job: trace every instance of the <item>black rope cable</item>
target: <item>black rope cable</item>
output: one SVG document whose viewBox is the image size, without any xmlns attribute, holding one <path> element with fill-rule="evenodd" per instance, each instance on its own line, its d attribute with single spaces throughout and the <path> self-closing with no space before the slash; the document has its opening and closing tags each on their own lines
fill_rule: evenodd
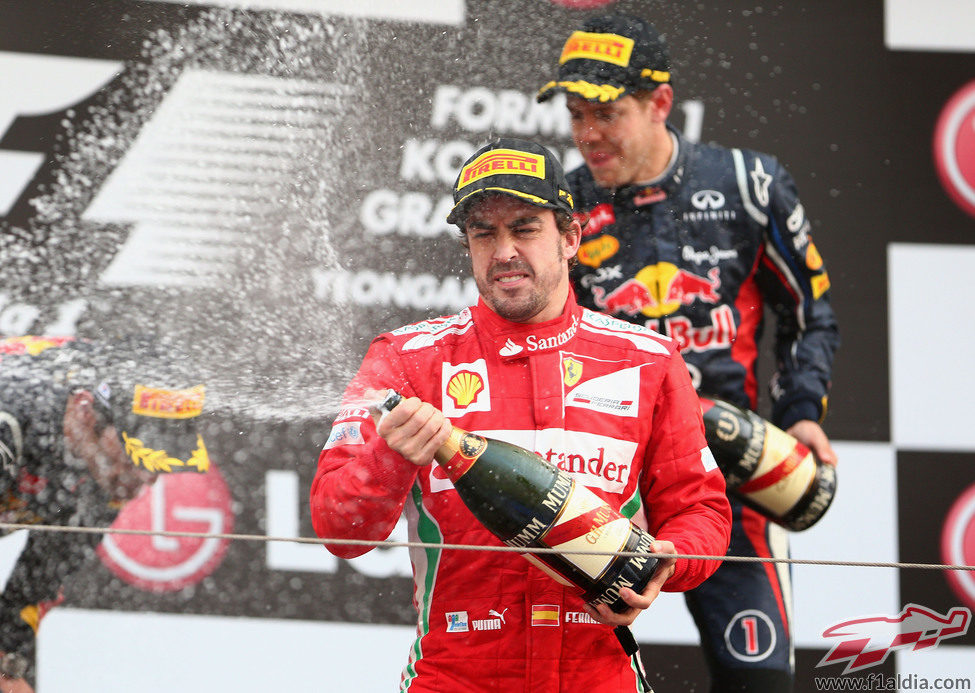
<svg viewBox="0 0 975 693">
<path fill-rule="evenodd" d="M 0 530 L 7 531 L 23 530 L 85 534 L 101 534 L 172 537 L 176 538 L 223 539 L 235 541 L 286 542 L 302 544 L 368 546 L 375 548 L 410 548 L 525 553 L 537 554 L 556 553 L 575 555 L 614 555 L 630 557 L 653 555 L 644 552 L 622 551 L 617 552 L 578 550 L 565 551 L 561 549 L 526 547 L 493 546 L 405 541 L 383 541 L 348 539 L 329 539 L 302 537 L 278 537 L 261 535 L 130 529 L 7 523 L 0 522 Z M 975 571 L 975 565 L 904 562 L 862 561 L 760 557 L 726 555 L 666 554 L 667 557 L 678 559 L 772 563 L 850 567 Z"/>
</svg>

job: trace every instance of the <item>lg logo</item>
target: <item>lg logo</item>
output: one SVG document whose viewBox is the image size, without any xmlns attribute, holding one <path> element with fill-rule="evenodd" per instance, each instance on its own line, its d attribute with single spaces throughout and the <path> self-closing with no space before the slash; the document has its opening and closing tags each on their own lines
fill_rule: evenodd
<svg viewBox="0 0 975 693">
<path fill-rule="evenodd" d="M 941 554 L 945 563 L 957 565 L 972 565 L 975 560 L 975 485 L 971 485 L 957 498 L 949 510 L 942 529 L 941 546 Z M 945 573 L 946 578 L 957 595 L 969 605 L 975 607 L 975 575 L 971 571 L 953 570 Z"/>
<path fill-rule="evenodd" d="M 231 541 L 224 536 L 233 531 L 234 518 L 231 495 L 220 471 L 214 466 L 205 474 L 186 473 L 162 475 L 136 498 L 124 506 L 112 526 L 116 529 L 184 533 L 204 536 L 175 537 L 163 534 L 107 534 L 97 550 L 99 557 L 110 570 L 126 582 L 147 591 L 160 592 L 175 591 L 197 583 L 217 569 Z"/>
<path fill-rule="evenodd" d="M 298 473 L 288 470 L 271 470 L 266 472 L 266 534 L 278 540 L 267 543 L 266 564 L 269 569 L 277 571 L 290 571 L 335 574 L 339 571 L 339 559 L 332 555 L 319 544 L 296 543 L 282 540 L 299 538 L 301 517 L 307 517 L 307 491 L 300 488 Z M 345 563 L 359 573 L 374 578 L 400 577 L 412 578 L 412 571 L 408 549 L 401 547 L 384 548 L 379 547 Z M 407 521 L 401 517 L 387 540 L 395 542 L 404 542 L 409 539 Z"/>
<path fill-rule="evenodd" d="M 950 196 L 959 207 L 970 215 L 975 216 L 975 80 L 960 89 L 943 108 L 936 126 L 933 145 L 935 165 L 943 186 Z"/>
</svg>

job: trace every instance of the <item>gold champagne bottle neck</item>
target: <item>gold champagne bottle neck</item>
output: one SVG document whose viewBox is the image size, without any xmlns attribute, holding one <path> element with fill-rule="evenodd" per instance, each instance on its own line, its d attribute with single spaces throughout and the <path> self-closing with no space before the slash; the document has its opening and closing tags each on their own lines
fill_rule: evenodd
<svg viewBox="0 0 975 693">
<path fill-rule="evenodd" d="M 443 467 L 452 481 L 456 481 L 467 472 L 486 447 L 485 439 L 454 426 L 447 440 L 434 454 L 434 460 Z M 403 399 L 402 395 L 391 389 L 386 391 L 380 404 L 371 407 L 376 415 L 381 416 L 390 413 Z"/>
<path fill-rule="evenodd" d="M 435 461 L 441 464 L 447 464 L 455 455 L 460 454 L 462 447 L 462 440 L 466 432 L 454 426 L 447 440 L 436 452 L 434 456 Z"/>
</svg>

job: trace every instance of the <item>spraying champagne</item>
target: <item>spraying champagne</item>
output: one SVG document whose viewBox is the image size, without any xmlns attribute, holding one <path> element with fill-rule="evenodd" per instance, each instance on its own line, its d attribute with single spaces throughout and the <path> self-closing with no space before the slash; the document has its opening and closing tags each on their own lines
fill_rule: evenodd
<svg viewBox="0 0 975 693">
<path fill-rule="evenodd" d="M 558 553 L 522 554 L 530 561 L 563 585 L 576 587 L 590 606 L 606 603 L 615 612 L 624 612 L 629 606 L 620 596 L 620 590 L 626 586 L 641 594 L 652 577 L 658 560 L 650 555 L 620 556 L 620 552 L 649 553 L 654 538 L 565 472 L 548 463 L 535 453 L 505 442 L 484 437 L 453 427 L 450 437 L 435 455 L 435 460 L 445 471 L 460 497 L 478 520 L 505 544 L 516 547 L 557 549 Z M 403 398 L 390 389 L 379 408 L 380 412 L 392 410 Z"/>
</svg>

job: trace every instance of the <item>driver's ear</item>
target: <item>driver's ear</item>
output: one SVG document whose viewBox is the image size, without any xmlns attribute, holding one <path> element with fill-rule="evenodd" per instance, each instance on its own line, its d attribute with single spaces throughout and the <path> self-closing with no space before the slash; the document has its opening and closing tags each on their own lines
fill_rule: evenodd
<svg viewBox="0 0 975 693">
<path fill-rule="evenodd" d="M 94 398 L 91 392 L 84 390 L 69 393 L 65 413 L 65 419 L 87 428 L 94 428 L 96 420 L 96 415 L 94 409 Z"/>
<path fill-rule="evenodd" d="M 574 217 L 572 223 L 570 230 L 562 235 L 564 246 L 564 252 L 566 259 L 574 257 L 577 253 L 580 245 L 583 232 L 580 222 Z"/>
<path fill-rule="evenodd" d="M 666 83 L 658 86 L 653 92 L 649 101 L 654 107 L 655 119 L 664 122 L 668 117 L 672 109 L 674 101 L 674 95 L 673 88 L 670 84 Z"/>
</svg>

